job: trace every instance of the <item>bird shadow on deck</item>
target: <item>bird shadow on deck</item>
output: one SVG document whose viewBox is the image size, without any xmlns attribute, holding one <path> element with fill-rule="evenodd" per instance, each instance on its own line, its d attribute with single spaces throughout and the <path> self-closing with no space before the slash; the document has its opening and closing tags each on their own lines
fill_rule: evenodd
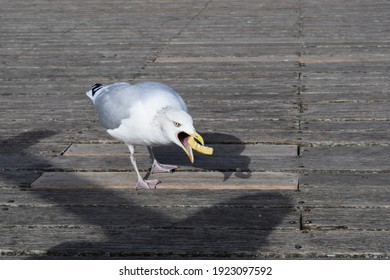
<svg viewBox="0 0 390 280">
<path fill-rule="evenodd" d="M 171 164 L 186 167 L 192 167 L 198 169 L 212 171 L 219 171 L 224 173 L 224 181 L 226 181 L 233 175 L 236 177 L 243 179 L 250 177 L 252 172 L 249 166 L 251 161 L 250 157 L 242 154 L 246 147 L 246 144 L 237 137 L 229 134 L 215 133 L 201 133 L 205 140 L 205 145 L 215 148 L 212 156 L 203 155 L 195 151 L 194 152 L 195 161 L 192 165 L 186 156 L 176 156 L 174 157 L 164 156 L 167 150 L 176 150 L 182 153 L 176 145 L 168 147 L 157 147 L 153 149 L 155 152 L 156 158 L 163 163 Z M 215 146 L 216 143 L 220 146 Z"/>
<path fill-rule="evenodd" d="M 123 259 L 146 259 L 165 258 L 180 259 L 203 258 L 252 258 L 262 253 L 262 248 L 268 246 L 267 237 L 272 231 L 283 226 L 282 222 L 291 212 L 292 203 L 289 197 L 280 192 L 266 191 L 156 190 L 136 191 L 130 186 L 128 191 L 100 187 L 85 189 L 70 188 L 54 189 L 41 189 L 21 188 L 20 191 L 31 197 L 31 201 L 41 201 L 36 206 L 32 203 L 18 209 L 21 218 L 33 208 L 40 210 L 41 216 L 26 218 L 19 226 L 16 238 L 27 238 L 20 244 L 27 244 L 28 248 L 20 248 L 15 245 L 15 252 L 25 252 L 33 259 L 108 259 L 112 258 Z M 22 135 L 30 141 L 24 144 L 9 138 L 7 142 L 11 150 L 21 152 L 28 146 L 38 142 L 45 137 L 50 137 L 53 133 L 39 134 Z M 25 154 L 26 161 L 35 162 L 38 169 L 44 166 L 50 166 L 50 163 L 31 154 Z M 59 208 L 58 215 L 53 217 L 52 211 Z M 25 257 L 16 253 L 13 257 Z M 71 173 L 78 180 L 77 173 Z M 14 201 L 18 201 L 17 192 Z"/>
</svg>

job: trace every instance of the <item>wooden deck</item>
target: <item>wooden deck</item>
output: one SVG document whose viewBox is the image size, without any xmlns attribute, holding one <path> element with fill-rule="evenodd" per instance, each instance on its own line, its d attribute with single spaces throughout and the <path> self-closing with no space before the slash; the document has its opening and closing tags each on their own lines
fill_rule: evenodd
<svg viewBox="0 0 390 280">
<path fill-rule="evenodd" d="M 362 1 L 354 0 L 203 0 L 195 1 L 153 0 L 149 1 L 45 0 L 20 1 L 0 0 L 0 80 L 1 135 L 0 160 L 0 259 L 53 258 L 390 258 L 390 2 L 381 0 Z M 158 189 L 151 191 L 134 191 L 134 175 L 125 149 L 102 129 L 90 101 L 84 94 L 94 83 L 138 82 L 148 80 L 164 82 L 180 92 L 187 102 L 196 127 L 216 153 L 213 157 L 195 155 L 195 165 L 191 165 L 183 153 L 171 147 L 157 149 L 158 157 L 163 161 L 181 165 L 177 173 L 158 176 L 163 182 Z M 144 149 L 139 149 L 139 165 L 145 174 L 149 167 L 149 160 Z"/>
</svg>

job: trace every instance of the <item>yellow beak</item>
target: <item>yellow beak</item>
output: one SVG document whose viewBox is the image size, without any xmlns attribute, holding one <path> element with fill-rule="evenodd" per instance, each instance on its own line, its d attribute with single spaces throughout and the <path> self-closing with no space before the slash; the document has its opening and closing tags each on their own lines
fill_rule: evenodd
<svg viewBox="0 0 390 280">
<path fill-rule="evenodd" d="M 204 145 L 204 140 L 202 136 L 196 132 L 189 137 L 191 137 L 195 139 L 202 145 Z"/>
<path fill-rule="evenodd" d="M 189 142 L 188 142 L 190 138 L 196 139 L 197 141 L 203 145 L 204 145 L 204 141 L 202 136 L 196 132 L 191 135 L 185 138 L 182 142 L 182 147 L 184 151 L 185 151 L 191 162 L 192 163 L 194 162 L 194 158 L 192 148 Z"/>
</svg>

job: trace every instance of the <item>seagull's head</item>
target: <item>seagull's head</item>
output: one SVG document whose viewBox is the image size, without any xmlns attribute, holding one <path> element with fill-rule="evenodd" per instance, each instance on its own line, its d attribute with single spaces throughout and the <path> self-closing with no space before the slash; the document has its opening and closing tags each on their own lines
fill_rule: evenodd
<svg viewBox="0 0 390 280">
<path fill-rule="evenodd" d="M 197 141 L 203 145 L 204 141 L 201 135 L 197 133 L 193 125 L 193 120 L 191 116 L 187 112 L 183 110 L 178 110 L 170 109 L 165 111 L 163 119 L 161 123 L 163 129 L 169 139 L 174 143 L 183 149 L 189 158 L 192 164 L 194 162 L 194 158 L 192 149 L 188 141 L 192 137 Z"/>
</svg>

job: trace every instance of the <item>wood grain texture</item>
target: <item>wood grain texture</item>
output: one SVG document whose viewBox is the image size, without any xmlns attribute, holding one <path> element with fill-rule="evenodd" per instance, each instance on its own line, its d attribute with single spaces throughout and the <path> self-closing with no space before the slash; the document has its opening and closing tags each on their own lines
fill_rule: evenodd
<svg viewBox="0 0 390 280">
<path fill-rule="evenodd" d="M 365 230 L 370 223 L 370 230 L 377 231 L 390 231 L 390 211 L 386 208 L 371 208 L 367 209 L 363 208 L 358 209 L 354 208 L 328 208 L 322 209 L 317 208 L 304 212 L 303 223 L 305 229 L 330 230 Z"/>
</svg>

